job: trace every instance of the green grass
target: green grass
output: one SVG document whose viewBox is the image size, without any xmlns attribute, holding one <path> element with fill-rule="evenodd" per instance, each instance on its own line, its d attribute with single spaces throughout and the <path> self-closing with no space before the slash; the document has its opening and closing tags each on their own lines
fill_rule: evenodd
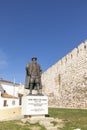
<svg viewBox="0 0 87 130">
<path fill-rule="evenodd" d="M 63 109 L 53 108 L 49 108 L 49 114 L 50 116 L 58 118 L 63 119 L 64 123 L 64 127 L 60 129 L 63 130 L 73 130 L 77 128 L 80 128 L 82 130 L 87 130 L 87 110 L 75 109 Z"/>
<path fill-rule="evenodd" d="M 80 128 L 82 130 L 87 130 L 87 110 L 75 109 L 63 109 L 53 108 L 49 108 L 49 116 L 51 117 L 58 118 L 63 120 L 63 128 L 59 128 L 58 130 L 73 130 L 77 128 Z M 0 130 L 32 130 L 33 127 L 39 128 L 39 130 L 46 130 L 44 126 L 40 125 L 39 122 L 31 124 L 32 123 L 27 122 L 23 123 L 22 121 L 18 120 L 14 121 L 4 121 L 0 122 Z M 57 124 L 57 122 L 55 121 L 50 122 L 54 124 L 55 127 Z"/>
<path fill-rule="evenodd" d="M 39 122 L 32 124 L 28 122 L 26 122 L 24 123 L 19 120 L 15 120 L 17 121 L 6 121 L 0 122 L 0 130 L 32 130 L 33 127 L 38 127 L 39 129 L 40 130 L 46 130 L 44 126 L 40 125 Z"/>
</svg>

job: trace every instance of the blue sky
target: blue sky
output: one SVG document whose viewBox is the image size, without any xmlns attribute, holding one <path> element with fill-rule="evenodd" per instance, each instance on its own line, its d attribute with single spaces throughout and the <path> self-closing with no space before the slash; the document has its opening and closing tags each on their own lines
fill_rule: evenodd
<svg viewBox="0 0 87 130">
<path fill-rule="evenodd" d="M 25 79 L 25 67 L 28 62 L 30 62 L 32 57 L 35 56 L 38 58 L 38 63 L 42 66 L 43 72 L 45 71 L 52 65 L 76 47 L 85 40 L 87 39 L 87 0 L 0 0 L 0 77 L 1 77 L 6 80 L 12 81 L 16 80 L 17 83 L 24 83 Z"/>
</svg>

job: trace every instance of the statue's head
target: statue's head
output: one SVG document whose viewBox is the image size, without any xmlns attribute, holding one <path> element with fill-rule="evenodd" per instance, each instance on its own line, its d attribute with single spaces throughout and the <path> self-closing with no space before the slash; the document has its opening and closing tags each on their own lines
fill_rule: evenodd
<svg viewBox="0 0 87 130">
<path fill-rule="evenodd" d="M 35 60 L 37 61 L 37 58 L 36 57 L 32 57 L 32 61 Z"/>
<path fill-rule="evenodd" d="M 32 62 L 35 63 L 37 62 L 37 58 L 36 57 L 32 57 Z"/>
</svg>

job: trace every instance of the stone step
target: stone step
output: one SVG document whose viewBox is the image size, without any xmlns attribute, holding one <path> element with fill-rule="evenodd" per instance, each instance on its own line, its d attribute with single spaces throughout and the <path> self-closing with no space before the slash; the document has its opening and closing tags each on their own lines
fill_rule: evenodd
<svg viewBox="0 0 87 130">
<path fill-rule="evenodd" d="M 39 121 L 40 125 L 42 125 L 46 127 L 50 127 L 48 126 L 52 127 L 54 125 L 48 121 L 40 121 L 40 123 Z"/>
<path fill-rule="evenodd" d="M 53 126 L 55 127 L 52 126 L 48 126 L 50 127 L 46 127 L 46 130 L 58 130 L 57 127 Z"/>
</svg>

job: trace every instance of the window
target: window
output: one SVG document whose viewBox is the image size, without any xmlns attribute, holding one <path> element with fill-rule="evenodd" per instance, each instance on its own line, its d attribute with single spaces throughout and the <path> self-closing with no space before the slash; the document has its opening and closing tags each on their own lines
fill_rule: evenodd
<svg viewBox="0 0 87 130">
<path fill-rule="evenodd" d="M 15 105 L 15 100 L 12 100 L 12 105 Z"/>
<path fill-rule="evenodd" d="M 4 100 L 3 106 L 7 106 L 7 100 Z"/>
</svg>

